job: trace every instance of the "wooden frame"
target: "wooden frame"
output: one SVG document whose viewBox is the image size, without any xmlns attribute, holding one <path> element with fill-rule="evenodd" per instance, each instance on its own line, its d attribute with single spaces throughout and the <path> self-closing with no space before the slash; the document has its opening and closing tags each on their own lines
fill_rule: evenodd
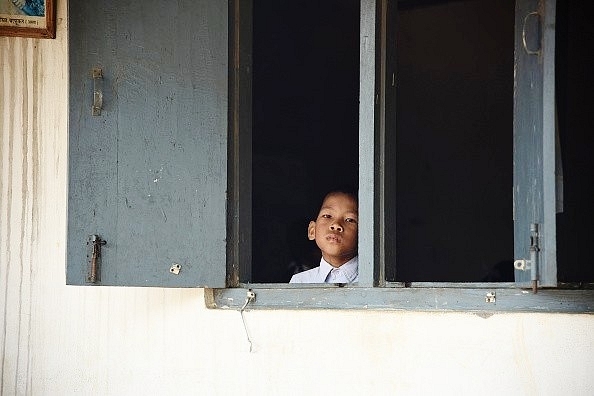
<svg viewBox="0 0 594 396">
<path fill-rule="evenodd" d="M 55 38 L 56 34 L 56 23 L 55 0 L 0 0 L 0 36 L 26 37 L 41 38 Z"/>
<path fill-rule="evenodd" d="M 541 289 L 537 294 L 517 288 L 511 283 L 509 288 L 504 284 L 486 283 L 481 285 L 473 284 L 458 288 L 448 287 L 402 287 L 359 287 L 348 285 L 342 287 L 325 284 L 308 284 L 306 288 L 298 284 L 270 284 L 264 285 L 250 284 L 249 287 L 220 289 L 204 288 L 204 298 L 206 307 L 211 309 L 256 310 L 306 310 L 347 309 L 371 311 L 460 312 L 471 312 L 486 318 L 496 313 L 511 313 L 524 312 L 582 314 L 594 314 L 594 290 Z M 255 298 L 245 305 L 248 290 L 255 294 Z"/>
</svg>

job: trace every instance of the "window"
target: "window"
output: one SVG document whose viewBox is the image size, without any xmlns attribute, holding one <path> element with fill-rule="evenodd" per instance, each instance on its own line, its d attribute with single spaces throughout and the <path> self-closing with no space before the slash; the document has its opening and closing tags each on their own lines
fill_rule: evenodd
<svg viewBox="0 0 594 396">
<path fill-rule="evenodd" d="M 327 293 L 328 285 L 312 285 L 310 289 L 294 291 L 295 305 L 326 307 L 423 307 L 427 309 L 465 308 L 483 309 L 497 299 L 498 309 L 518 309 L 523 293 L 517 293 L 517 287 L 530 288 L 532 273 L 523 269 L 514 270 L 514 259 L 530 260 L 530 242 L 539 243 L 538 287 L 557 286 L 554 210 L 557 200 L 554 176 L 555 166 L 554 137 L 554 113 L 549 112 L 554 88 L 548 75 L 553 69 L 554 30 L 540 31 L 542 25 L 534 10 L 548 18 L 554 18 L 555 4 L 519 1 L 517 5 L 480 1 L 466 3 L 442 1 L 434 2 L 400 1 L 394 2 L 362 2 L 361 15 L 360 112 L 359 146 L 361 161 L 359 170 L 361 216 L 360 241 L 361 283 Z M 248 276 L 238 285 L 259 289 L 260 304 L 267 307 L 283 306 L 291 287 L 271 290 L 267 285 L 250 283 Z M 411 232 L 407 199 L 412 206 L 443 218 L 425 234 Z M 440 195 L 449 194 L 443 203 L 432 202 L 436 194 L 426 190 L 432 186 L 421 185 L 423 166 L 442 167 L 436 174 L 448 176 Z M 427 129 L 426 140 L 439 140 L 426 155 L 427 164 L 420 164 L 419 131 L 406 127 L 412 118 L 433 123 Z M 208 300 L 215 306 L 241 305 L 243 289 L 214 290 Z M 442 50 L 440 54 L 458 58 L 449 60 L 451 67 L 437 67 L 442 58 L 430 62 L 427 46 L 406 48 L 407 33 L 410 40 L 438 41 L 432 48 Z M 420 261 L 424 244 L 430 244 L 442 234 L 442 250 Z M 541 290 L 539 298 L 545 298 L 544 310 L 561 309 L 561 291 L 552 298 Z M 421 67 L 428 69 L 438 74 L 439 93 L 423 79 Z M 468 153 L 454 158 L 454 164 L 434 160 L 453 155 L 449 150 Z M 406 295 L 407 304 L 386 290 L 395 288 Z M 459 35 L 461 43 L 439 42 L 439 35 L 449 38 Z M 427 274 L 414 267 L 420 263 L 431 271 Z M 417 189 L 412 197 L 407 180 Z M 424 35 L 420 30 L 429 27 L 435 29 Z M 576 310 L 590 310 L 587 302 Z M 453 252 L 451 260 L 441 258 Z M 452 97 L 458 98 L 458 103 L 450 103 Z M 443 126 L 444 119 L 450 119 L 450 124 Z M 517 79 L 514 87 L 514 64 Z M 415 12 L 419 19 L 410 19 Z M 442 117 L 431 116 L 437 111 Z M 443 212 L 454 209 L 452 215 Z"/>
<path fill-rule="evenodd" d="M 427 275 L 406 274 L 415 267 L 415 244 L 426 242 L 403 240 L 403 229 L 411 235 L 409 214 L 421 209 L 443 214 L 457 191 L 441 206 L 430 200 L 411 211 L 403 192 L 417 176 L 407 165 L 416 159 L 403 149 L 417 143 L 415 133 L 405 134 L 412 110 L 406 101 L 406 81 L 399 93 L 400 78 L 406 77 L 403 36 L 406 28 L 405 13 L 430 12 L 465 13 L 465 7 L 477 7 L 482 18 L 493 2 L 479 0 L 472 2 L 363 0 L 354 14 L 359 17 L 358 140 L 360 208 L 359 284 L 340 287 L 329 285 L 294 286 L 263 283 L 276 279 L 259 272 L 262 259 L 254 245 L 258 208 L 259 172 L 286 172 L 277 159 L 265 156 L 272 134 L 259 141 L 259 131 L 268 122 L 257 107 L 274 105 L 251 96 L 263 87 L 257 76 L 263 70 L 253 58 L 263 51 L 254 25 L 262 15 L 252 2 L 204 0 L 179 4 L 164 11 L 141 3 L 143 13 L 122 3 L 117 13 L 107 13 L 93 4 L 71 4 L 69 15 L 94 14 L 96 18 L 70 18 L 70 161 L 67 283 L 78 284 L 189 287 L 204 287 L 208 306 L 242 307 L 247 287 L 256 290 L 255 307 L 286 307 L 412 309 L 529 310 L 593 312 L 592 290 L 540 290 L 536 296 L 517 288 L 531 286 L 531 270 L 516 269 L 513 282 L 485 283 L 482 272 L 450 278 L 436 273 L 448 262 L 442 262 Z M 518 0 L 514 11 L 510 5 L 498 9 L 507 22 L 490 34 L 515 35 L 515 101 L 510 100 L 510 81 L 498 77 L 509 74 L 509 52 L 490 70 L 496 82 L 489 86 L 505 97 L 499 120 L 495 114 L 470 119 L 487 129 L 472 138 L 498 146 L 497 154 L 484 163 L 476 158 L 480 173 L 502 175 L 502 182 L 481 184 L 481 190 L 493 187 L 496 198 L 485 197 L 488 210 L 468 239 L 474 244 L 491 243 L 506 262 L 530 259 L 530 241 L 538 243 L 539 287 L 557 287 L 556 246 L 570 251 L 573 220 L 558 220 L 566 242 L 557 243 L 555 211 L 559 198 L 556 181 L 554 95 L 554 0 Z M 464 240 L 455 237 L 456 262 L 467 259 L 461 266 L 487 268 L 475 256 L 485 253 L 485 263 L 498 255 L 476 248 L 465 258 Z M 560 141 L 585 137 L 570 127 L 574 115 L 569 108 L 559 109 Z M 503 220 L 494 242 L 490 240 L 498 212 L 511 212 L 516 221 Z M 510 124 L 513 118 L 513 128 L 503 132 L 507 138 L 493 137 L 488 128 L 494 123 Z M 583 165 L 568 159 L 576 148 L 570 145 L 560 150 L 567 170 Z M 571 194 L 586 196 L 571 210 L 589 210 L 591 190 Z M 463 44 L 476 43 L 487 58 L 495 54 L 480 43 L 490 37 L 477 36 Z M 93 97 L 103 96 L 101 115 L 92 115 Z M 578 85 L 565 79 L 563 95 L 572 96 Z M 460 168 L 439 169 L 455 183 L 452 174 L 468 166 L 464 162 Z M 447 152 L 446 147 L 436 144 L 426 157 Z M 175 26 L 197 26 L 179 35 Z M 481 20 L 448 34 L 460 34 Z M 440 110 L 450 116 L 453 110 L 442 104 Z M 462 149 L 472 148 L 461 134 Z M 576 66 L 569 62 L 556 65 L 561 69 Z M 429 234 L 448 233 L 437 226 Z M 457 88 L 448 79 L 445 91 Z M 429 139 L 445 139 L 444 135 L 427 135 Z M 464 230 L 476 219 L 468 216 Z M 465 86 L 464 97 L 475 91 Z M 408 94 L 420 94 L 413 85 Z M 493 40 L 487 44 L 496 47 L 501 41 Z M 510 208 L 511 186 L 515 205 Z M 283 152 L 289 162 L 298 160 Z M 575 15 L 565 2 L 565 12 Z"/>
</svg>

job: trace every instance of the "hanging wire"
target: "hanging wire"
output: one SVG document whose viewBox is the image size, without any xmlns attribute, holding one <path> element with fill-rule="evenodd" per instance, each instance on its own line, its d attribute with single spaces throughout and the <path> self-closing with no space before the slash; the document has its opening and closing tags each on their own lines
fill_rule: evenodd
<svg viewBox="0 0 594 396">
<path fill-rule="evenodd" d="M 240 313 L 244 327 L 244 328 L 249 345 L 249 351 L 251 354 L 252 350 L 252 343 L 247 327 L 245 320 L 244 313 L 245 308 L 247 307 L 249 303 L 253 301 L 255 298 L 255 294 L 250 288 L 247 292 L 246 300 L 240 310 Z"/>
</svg>

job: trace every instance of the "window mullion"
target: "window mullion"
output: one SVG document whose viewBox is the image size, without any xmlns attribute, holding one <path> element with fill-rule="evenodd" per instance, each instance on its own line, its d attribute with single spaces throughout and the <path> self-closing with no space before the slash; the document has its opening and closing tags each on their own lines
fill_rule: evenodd
<svg viewBox="0 0 594 396">
<path fill-rule="evenodd" d="M 377 210 L 376 199 L 376 177 L 374 160 L 376 156 L 375 135 L 375 84 L 376 66 L 375 49 L 376 43 L 375 39 L 376 7 L 376 0 L 361 0 L 360 47 L 360 81 L 359 130 L 359 261 L 359 286 L 372 286 L 374 281 L 374 272 L 375 252 L 377 251 L 376 238 L 380 231 L 375 229 L 374 215 Z"/>
</svg>

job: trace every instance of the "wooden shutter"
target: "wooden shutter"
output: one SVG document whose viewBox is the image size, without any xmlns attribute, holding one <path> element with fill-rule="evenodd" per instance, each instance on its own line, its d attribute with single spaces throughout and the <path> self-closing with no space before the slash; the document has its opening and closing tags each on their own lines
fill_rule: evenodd
<svg viewBox="0 0 594 396">
<path fill-rule="evenodd" d="M 516 260 L 530 260 L 531 238 L 538 247 L 536 255 L 538 263 L 538 286 L 556 286 L 555 172 L 554 72 L 555 0 L 516 0 L 514 112 L 514 254 Z M 523 287 L 531 285 L 531 270 L 515 269 L 516 284 Z"/>
<path fill-rule="evenodd" d="M 92 234 L 107 242 L 101 247 L 96 285 L 111 285 L 187 287 L 196 286 L 224 287 L 226 262 L 227 118 L 228 73 L 227 68 L 227 2 L 215 0 L 185 0 L 173 2 L 111 2 L 81 1 L 69 2 L 69 162 L 67 284 L 92 284 L 89 279 L 93 244 L 88 242 Z"/>
</svg>

